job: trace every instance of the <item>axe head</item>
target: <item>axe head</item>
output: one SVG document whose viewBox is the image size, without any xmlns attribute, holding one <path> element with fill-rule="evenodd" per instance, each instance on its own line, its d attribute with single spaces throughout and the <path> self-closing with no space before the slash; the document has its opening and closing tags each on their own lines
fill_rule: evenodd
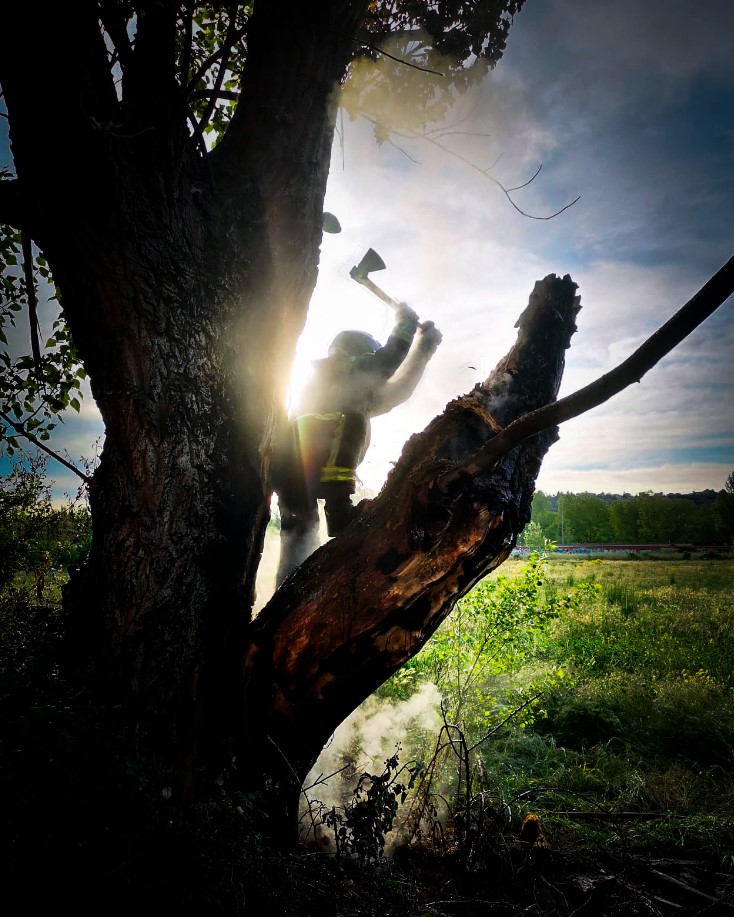
<svg viewBox="0 0 734 917">
<path fill-rule="evenodd" d="M 383 270 L 387 267 L 384 262 L 377 252 L 373 249 L 369 248 L 358 264 L 353 267 L 350 271 L 350 276 L 357 281 L 364 280 L 368 274 L 375 271 Z"/>
</svg>

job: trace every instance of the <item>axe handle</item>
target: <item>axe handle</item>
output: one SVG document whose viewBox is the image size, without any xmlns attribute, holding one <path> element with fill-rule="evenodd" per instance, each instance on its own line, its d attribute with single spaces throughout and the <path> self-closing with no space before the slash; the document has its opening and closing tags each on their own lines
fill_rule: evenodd
<svg viewBox="0 0 734 917">
<path fill-rule="evenodd" d="M 371 281 L 368 277 L 357 274 L 351 274 L 352 278 L 364 286 L 380 299 L 393 309 L 397 311 L 400 307 L 399 303 L 389 296 L 384 291 Z"/>
<path fill-rule="evenodd" d="M 349 275 L 357 282 L 364 286 L 385 303 L 396 311 L 400 309 L 401 305 L 386 293 L 366 276 L 360 275 L 353 268 Z M 419 323 L 418 327 L 422 328 L 422 323 Z"/>
</svg>

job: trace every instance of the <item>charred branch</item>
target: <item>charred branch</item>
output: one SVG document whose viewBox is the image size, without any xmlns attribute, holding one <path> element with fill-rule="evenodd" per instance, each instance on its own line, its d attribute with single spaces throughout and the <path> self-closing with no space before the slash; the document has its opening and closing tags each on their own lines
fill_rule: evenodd
<svg viewBox="0 0 734 917">
<path fill-rule="evenodd" d="M 439 478 L 439 486 L 446 489 L 462 475 L 474 475 L 489 469 L 509 451 L 527 438 L 597 407 L 632 384 L 641 381 L 642 377 L 687 337 L 734 293 L 734 255 L 676 314 L 650 337 L 625 361 L 608 373 L 576 392 L 559 401 L 545 406 L 513 422 L 481 450 L 462 469 L 455 469 Z"/>
<path fill-rule="evenodd" d="M 544 454 L 556 437 L 553 431 L 524 442 L 489 472 L 464 479 L 448 492 L 435 488 L 435 480 L 445 469 L 464 464 L 507 424 L 556 397 L 579 303 L 572 279 L 550 276 L 537 284 L 515 345 L 485 382 L 454 402 L 420 434 L 411 438 L 379 497 L 360 504 L 361 513 L 348 529 L 312 555 L 281 587 L 253 625 L 251 648 L 245 659 L 247 720 L 265 719 L 260 728 L 276 742 L 302 777 L 335 727 L 371 692 L 421 648 L 461 596 L 508 557 L 529 515 L 535 480 Z"/>
</svg>

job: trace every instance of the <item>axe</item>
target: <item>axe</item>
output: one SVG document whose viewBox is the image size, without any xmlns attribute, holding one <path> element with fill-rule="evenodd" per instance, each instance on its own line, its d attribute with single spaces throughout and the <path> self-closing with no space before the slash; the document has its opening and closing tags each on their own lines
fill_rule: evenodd
<svg viewBox="0 0 734 917">
<path fill-rule="evenodd" d="M 367 274 L 377 271 L 384 270 L 386 266 L 383 260 L 374 249 L 369 248 L 358 264 L 351 268 L 349 274 L 351 278 L 364 286 L 380 299 L 393 309 L 398 310 L 401 305 L 370 280 Z"/>
</svg>

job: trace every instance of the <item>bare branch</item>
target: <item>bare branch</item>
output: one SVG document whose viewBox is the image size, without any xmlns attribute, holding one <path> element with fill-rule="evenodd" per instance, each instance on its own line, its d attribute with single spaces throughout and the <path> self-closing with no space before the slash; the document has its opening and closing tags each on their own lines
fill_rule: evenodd
<svg viewBox="0 0 734 917">
<path fill-rule="evenodd" d="M 545 221 L 553 219 L 567 210 L 580 200 L 579 196 L 552 214 L 543 216 L 529 213 L 518 206 L 511 196 L 511 192 L 527 185 L 537 176 L 537 172 L 528 182 L 515 188 L 507 188 L 500 181 L 489 174 L 489 170 L 495 166 L 497 161 L 487 169 L 483 169 L 471 160 L 442 143 L 439 139 L 426 133 L 394 130 L 390 132 L 409 140 L 422 140 L 438 148 L 462 162 L 472 169 L 485 177 L 499 188 L 505 196 L 512 207 L 521 215 L 527 218 L 540 221 Z M 373 124 L 378 123 L 376 119 L 370 116 L 365 111 L 359 113 Z"/>
<path fill-rule="evenodd" d="M 443 77 L 445 77 L 446 73 L 423 67 L 393 55 L 382 49 L 361 39 L 352 39 L 356 43 L 398 63 L 419 71 Z"/>
<path fill-rule="evenodd" d="M 498 164 L 504 156 L 504 151 L 501 151 L 492 163 L 482 171 L 487 174 L 492 171 Z"/>
<path fill-rule="evenodd" d="M 86 475 L 70 462 L 57 453 L 40 440 L 34 435 L 25 429 L 24 425 L 19 421 L 11 419 L 5 412 L 0 411 L 0 418 L 14 430 L 17 434 L 22 436 L 75 474 L 87 484 L 91 481 L 90 477 Z"/>
<path fill-rule="evenodd" d="M 464 464 L 441 475 L 436 484 L 444 493 L 450 484 L 465 475 L 472 475 L 489 470 L 506 454 L 527 438 L 582 414 L 605 402 L 635 382 L 639 382 L 646 373 L 687 337 L 734 293 L 734 255 L 680 310 L 651 336 L 628 358 L 608 373 L 571 395 L 524 415 L 507 426 Z"/>
<path fill-rule="evenodd" d="M 388 143 L 395 149 L 415 164 L 420 165 L 420 161 L 411 156 L 405 149 L 401 147 L 397 144 L 390 138 L 388 138 Z"/>
<path fill-rule="evenodd" d="M 206 159 L 208 152 L 204 135 L 200 125 L 198 121 L 192 112 L 188 110 L 187 115 L 188 120 L 191 125 L 200 153 L 203 159 Z"/>
<path fill-rule="evenodd" d="M 507 190 L 508 193 L 524 188 L 530 185 L 540 173 L 544 164 L 541 163 L 532 177 L 522 184 L 508 189 Z"/>
</svg>

